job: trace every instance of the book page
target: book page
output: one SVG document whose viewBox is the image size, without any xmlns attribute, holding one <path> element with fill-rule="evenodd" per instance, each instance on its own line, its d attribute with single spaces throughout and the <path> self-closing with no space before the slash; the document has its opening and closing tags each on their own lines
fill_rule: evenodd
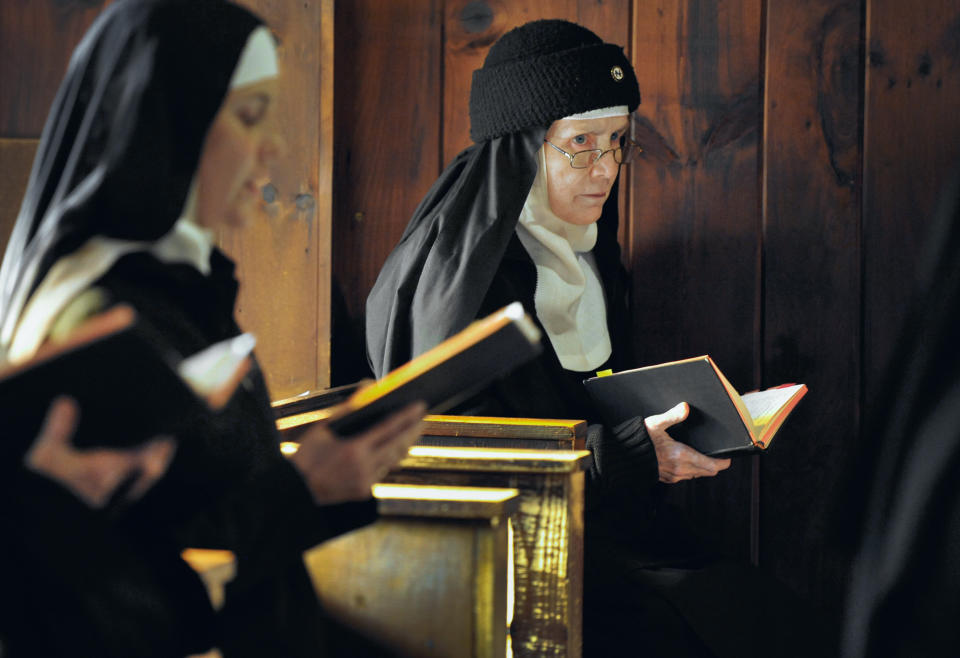
<svg viewBox="0 0 960 658">
<path fill-rule="evenodd" d="M 753 420 L 754 426 L 759 429 L 768 424 L 776 414 L 792 397 L 804 385 L 798 384 L 748 393 L 741 396 Z"/>
<path fill-rule="evenodd" d="M 178 367 L 178 372 L 197 394 L 203 397 L 215 392 L 232 378 L 254 348 L 256 342 L 253 334 L 245 333 L 214 344 L 182 360 Z"/>
</svg>

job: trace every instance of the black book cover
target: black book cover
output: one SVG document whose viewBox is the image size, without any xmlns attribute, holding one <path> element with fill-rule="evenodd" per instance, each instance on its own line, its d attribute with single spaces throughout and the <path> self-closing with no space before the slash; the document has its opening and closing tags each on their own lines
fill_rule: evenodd
<svg viewBox="0 0 960 658">
<path fill-rule="evenodd" d="M 538 354 L 541 350 L 540 331 L 525 313 L 521 304 L 517 301 L 475 322 L 459 333 L 387 374 L 383 378 L 361 387 L 344 402 L 331 408 L 328 423 L 333 430 L 342 436 L 348 437 L 409 404 L 419 400 L 427 404 L 429 413 L 439 413 L 451 408 Z"/>
<path fill-rule="evenodd" d="M 138 319 L 132 309 L 120 305 L 90 320 L 60 345 L 45 345 L 30 361 L 5 368 L 0 373 L 0 415 L 3 419 L 5 452 L 12 452 L 21 457 L 37 435 L 52 401 L 61 394 L 77 400 L 80 412 L 72 443 L 80 447 L 112 447 L 131 446 L 158 435 L 174 435 L 181 429 L 210 417 L 213 412 L 207 400 L 197 394 L 176 371 L 180 356 L 165 346 L 160 336 Z"/>
<path fill-rule="evenodd" d="M 652 367 L 635 369 L 585 380 L 584 384 L 598 411 L 607 424 L 612 426 L 638 415 L 645 417 L 662 413 L 685 400 L 690 406 L 689 418 L 667 430 L 674 440 L 689 445 L 705 455 L 721 457 L 758 451 L 746 424 L 750 419 L 744 419 L 709 358 L 705 356 Z"/>
</svg>

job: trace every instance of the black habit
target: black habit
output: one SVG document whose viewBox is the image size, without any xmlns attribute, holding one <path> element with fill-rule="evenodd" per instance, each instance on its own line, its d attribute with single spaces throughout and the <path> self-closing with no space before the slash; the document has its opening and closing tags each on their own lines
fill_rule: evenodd
<svg viewBox="0 0 960 658">
<path fill-rule="evenodd" d="M 304 548 L 373 520 L 374 502 L 316 507 L 298 472 L 282 457 L 264 379 L 256 365 L 220 417 L 178 438 L 177 453 L 164 479 L 131 508 L 91 512 L 57 488 L 10 465 L 13 508 L 3 520 L 13 534 L 3 556 L 29 555 L 38 570 L 63 568 L 54 549 L 72 549 L 74 577 L 47 579 L 50 589 L 30 591 L 28 582 L 4 588 L 2 629 L 8 648 L 38 647 L 44 633 L 56 633 L 67 614 L 75 616 L 69 626 L 86 631 L 66 650 L 75 655 L 182 655 L 218 644 L 226 656 L 315 655 L 332 644 L 300 556 Z M 17 291 L 34 292 L 54 263 L 95 236 L 150 243 L 169 233 L 183 210 L 207 132 L 224 99 L 238 57 L 259 19 L 241 7 L 219 0 L 119 0 L 101 13 L 76 49 L 45 126 L 27 189 L 0 271 L 0 324 L 18 317 Z M 121 257 L 95 284 L 114 302 L 128 302 L 182 357 L 239 332 L 232 315 L 237 288 L 232 263 L 214 249 L 209 276 L 190 266 L 162 263 L 144 250 Z M 216 623 L 198 579 L 178 557 L 184 547 L 225 548 L 237 553 L 237 577 L 227 588 L 227 602 Z M 78 534 L 75 543 L 64 548 L 62 537 L 67 528 Z M 66 637 L 47 637 L 53 646 Z M 40 489 L 37 499 L 25 494 Z"/>
<path fill-rule="evenodd" d="M 783 631 L 773 614 L 768 621 L 778 627 L 756 633 L 729 632 L 749 616 L 767 616 L 772 599 L 781 602 L 792 597 L 753 569 L 717 560 L 674 511 L 663 506 L 656 455 L 641 416 L 614 427 L 605 426 L 585 393 L 581 380 L 594 374 L 564 370 L 549 342 L 545 340 L 542 354 L 458 409 L 465 414 L 585 419 L 590 423 L 587 444 L 594 457 L 587 474 L 586 511 L 584 652 L 586 656 L 677 655 L 700 656 L 809 655 L 799 629 Z M 374 373 L 380 376 L 460 330 L 476 318 L 519 299 L 529 312 L 533 310 L 537 270 L 516 235 L 517 221 L 534 180 L 546 127 L 524 130 L 471 145 L 447 167 L 416 210 L 401 239 L 384 265 L 366 304 L 367 351 Z M 615 184 L 598 220 L 598 237 L 593 251 L 605 294 L 608 329 L 613 349 L 610 360 L 596 369 L 637 367 L 631 351 L 628 275 L 621 263 L 617 239 L 618 196 Z"/>
</svg>

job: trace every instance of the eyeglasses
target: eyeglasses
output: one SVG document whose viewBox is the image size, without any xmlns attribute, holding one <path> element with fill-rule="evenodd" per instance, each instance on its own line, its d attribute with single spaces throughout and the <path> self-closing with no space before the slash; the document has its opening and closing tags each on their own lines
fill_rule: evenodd
<svg viewBox="0 0 960 658">
<path fill-rule="evenodd" d="M 612 152 L 615 161 L 619 164 L 625 164 L 629 162 L 638 154 L 642 152 L 640 145 L 629 139 L 625 139 L 622 145 L 611 149 L 605 150 L 598 149 L 578 151 L 578 152 L 571 154 L 558 147 L 547 140 L 545 142 L 568 158 L 570 162 L 571 167 L 581 169 L 590 167 L 597 162 L 607 153 Z"/>
</svg>

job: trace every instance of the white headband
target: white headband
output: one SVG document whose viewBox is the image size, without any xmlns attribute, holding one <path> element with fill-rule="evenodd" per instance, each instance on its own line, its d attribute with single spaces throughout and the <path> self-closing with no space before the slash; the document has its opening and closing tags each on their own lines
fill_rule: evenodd
<svg viewBox="0 0 960 658">
<path fill-rule="evenodd" d="M 619 105 L 597 109 L 564 117 L 564 120 L 569 119 L 594 119 L 621 116 L 625 116 L 629 114 L 628 106 L 624 105 Z"/>
<path fill-rule="evenodd" d="M 239 58 L 230 82 L 231 89 L 256 82 L 264 79 L 276 77 L 278 73 L 277 55 L 274 40 L 269 30 L 264 26 L 257 26 L 251 33 Z"/>
</svg>

